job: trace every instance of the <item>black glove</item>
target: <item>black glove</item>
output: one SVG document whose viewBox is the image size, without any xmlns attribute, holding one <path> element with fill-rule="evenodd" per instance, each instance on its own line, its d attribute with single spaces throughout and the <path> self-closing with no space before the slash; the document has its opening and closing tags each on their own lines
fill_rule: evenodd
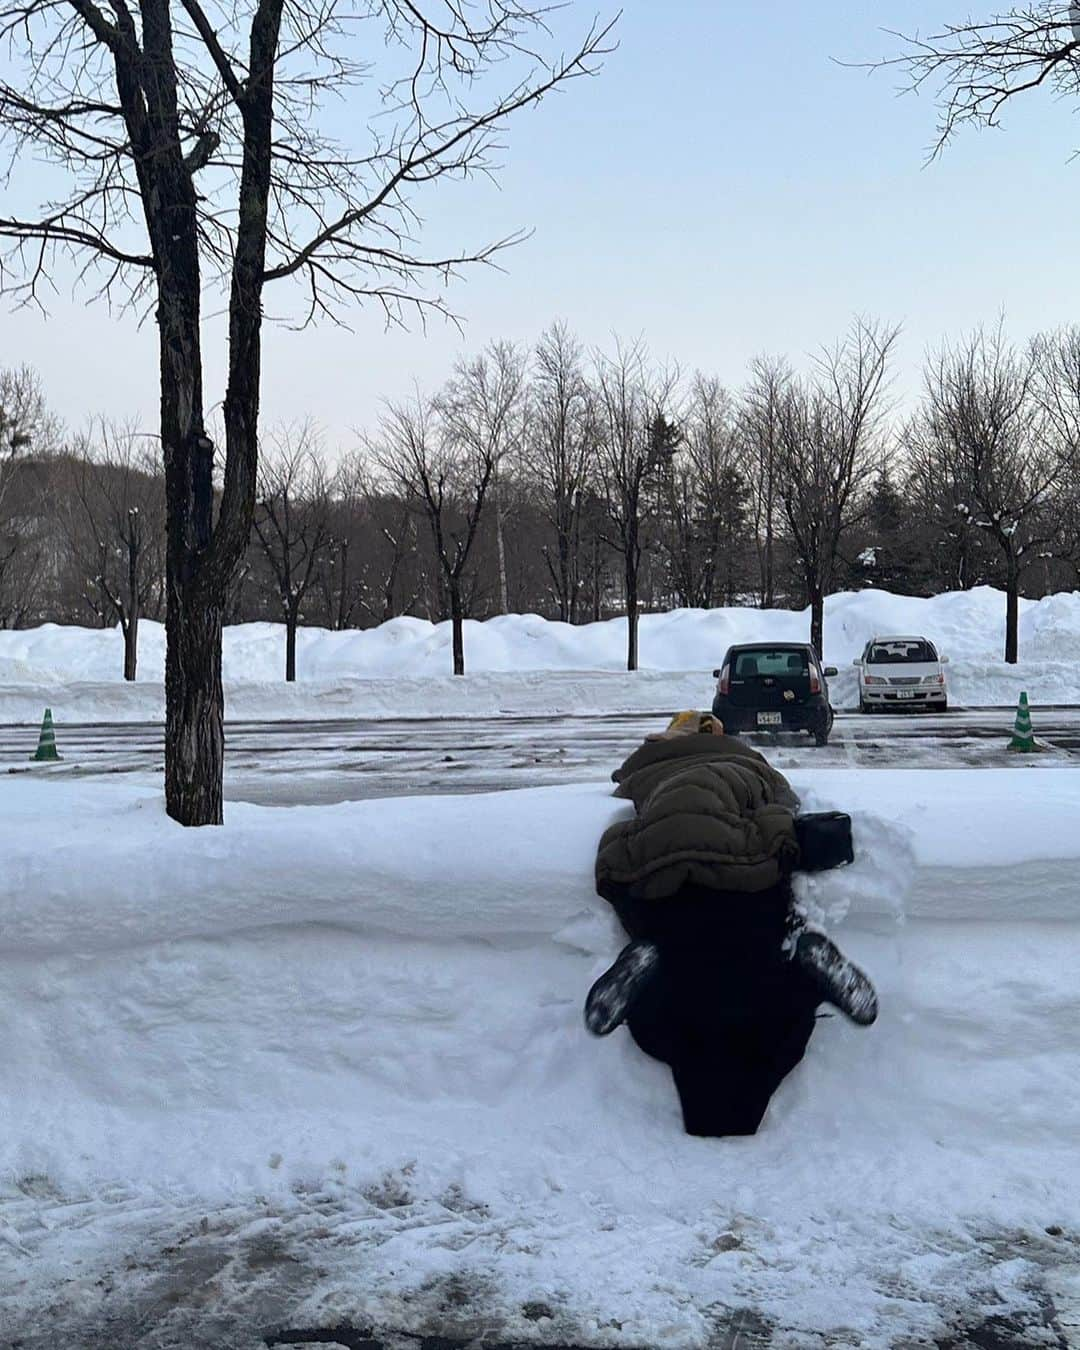
<svg viewBox="0 0 1080 1350">
<path fill-rule="evenodd" d="M 795 869 L 810 872 L 830 869 L 854 862 L 854 856 L 850 815 L 840 812 L 806 813 L 795 817 L 795 827 L 800 850 L 800 859 Z"/>
</svg>

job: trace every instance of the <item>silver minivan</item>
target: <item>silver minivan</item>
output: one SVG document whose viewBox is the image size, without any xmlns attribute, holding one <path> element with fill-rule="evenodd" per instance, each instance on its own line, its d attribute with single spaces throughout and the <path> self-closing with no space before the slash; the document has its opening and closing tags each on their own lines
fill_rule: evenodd
<svg viewBox="0 0 1080 1350">
<path fill-rule="evenodd" d="M 861 657 L 853 662 L 859 672 L 859 710 L 864 713 L 886 708 L 893 710 L 920 708 L 944 711 L 949 706 L 944 668 L 949 657 L 939 655 L 933 643 L 921 636 L 880 636 L 868 642 Z"/>
</svg>

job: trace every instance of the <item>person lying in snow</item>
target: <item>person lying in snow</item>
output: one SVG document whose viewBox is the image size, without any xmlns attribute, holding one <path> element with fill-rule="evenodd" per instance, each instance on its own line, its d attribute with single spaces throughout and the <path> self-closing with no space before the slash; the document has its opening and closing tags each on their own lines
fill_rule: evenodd
<svg viewBox="0 0 1080 1350">
<path fill-rule="evenodd" d="M 851 859 L 848 817 L 797 817 L 799 802 L 789 783 L 760 754 L 733 737 L 710 714 L 680 713 L 665 732 L 649 738 L 613 775 L 617 796 L 632 800 L 636 817 L 612 825 L 601 838 L 596 861 L 596 890 L 613 905 L 631 941 L 589 991 L 585 1007 L 586 1027 L 596 1035 L 607 1035 L 624 1021 L 641 1049 L 671 1066 L 688 1134 L 711 1136 L 755 1134 L 777 1085 L 803 1057 L 821 1003 L 832 1004 L 859 1025 L 870 1025 L 877 1016 L 877 999 L 869 979 L 823 934 L 800 928 L 790 881 L 793 869 L 815 870 Z"/>
</svg>

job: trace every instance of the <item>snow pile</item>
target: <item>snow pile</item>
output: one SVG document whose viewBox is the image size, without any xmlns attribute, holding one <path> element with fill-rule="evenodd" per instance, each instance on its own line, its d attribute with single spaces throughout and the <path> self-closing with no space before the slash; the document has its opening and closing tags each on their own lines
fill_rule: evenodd
<svg viewBox="0 0 1080 1350">
<path fill-rule="evenodd" d="M 826 601 L 826 657 L 833 664 L 849 664 L 876 632 L 923 632 L 956 659 L 994 660 L 1004 647 L 1004 594 L 985 587 L 923 600 L 872 590 L 833 595 Z M 476 672 L 619 670 L 625 667 L 625 620 L 571 626 L 526 614 L 465 622 L 466 664 Z M 299 679 L 371 678 L 446 674 L 450 664 L 450 626 L 403 615 L 373 629 L 338 632 L 305 627 L 298 631 L 297 660 Z M 806 641 L 809 629 L 809 611 L 720 608 L 642 615 L 640 633 L 641 669 L 685 671 L 717 663 L 729 644 L 761 639 Z M 121 677 L 123 644 L 119 629 L 88 629 L 47 624 L 33 629 L 0 632 L 0 660 L 18 660 L 68 681 L 111 681 Z M 1039 602 L 1021 601 L 1021 649 L 1033 644 L 1040 659 L 1065 659 L 1080 651 L 1080 593 L 1055 595 Z M 276 680 L 284 670 L 284 627 L 276 623 L 246 623 L 225 629 L 224 676 L 231 680 Z M 145 619 L 140 627 L 140 669 L 146 680 L 163 680 L 165 645 L 163 626 Z"/>
<path fill-rule="evenodd" d="M 343 718 L 420 719 L 435 717 L 475 718 L 647 712 L 660 715 L 680 708 L 709 705 L 716 685 L 709 670 L 677 674 L 653 671 L 625 672 L 524 672 L 517 675 L 478 673 L 460 679 L 448 675 L 417 678 L 343 679 L 306 682 L 226 682 L 226 717 L 228 721 L 334 720 Z M 0 687 L 0 723 L 39 724 L 44 706 L 50 706 L 59 723 L 146 722 L 164 720 L 163 684 L 140 682 L 135 684 L 38 682 Z"/>
<path fill-rule="evenodd" d="M 1024 1307 L 1045 1226 L 1080 1224 L 1076 1170 L 1080 909 L 1073 887 L 1079 859 L 1080 774 L 1045 768 L 1037 774 L 844 770 L 791 774 L 807 806 L 854 809 L 859 857 L 853 868 L 803 881 L 803 897 L 875 977 L 884 1009 L 877 1027 L 862 1033 L 837 1017 L 821 1023 L 804 1065 L 782 1086 L 758 1138 L 705 1142 L 684 1137 L 668 1070 L 640 1055 L 624 1031 L 599 1043 L 582 1032 L 581 998 L 622 941 L 590 878 L 597 836 L 627 808 L 603 785 L 283 810 L 231 805 L 225 830 L 183 831 L 164 818 L 156 791 L 19 778 L 0 783 L 0 1112 L 0 1238 L 0 1291 L 8 1291 L 8 1325 L 31 1326 L 77 1286 L 82 1317 L 121 1297 L 132 1239 L 116 1240 L 128 1214 L 155 1254 L 182 1241 L 187 1261 L 227 1230 L 287 1251 L 295 1287 L 285 1325 L 378 1324 L 432 1330 L 464 1302 L 494 1340 L 556 1339 L 608 1346 L 704 1347 L 729 1311 L 753 1308 L 766 1326 L 836 1336 L 869 1349 L 938 1335 L 951 1312 Z"/>
<path fill-rule="evenodd" d="M 306 627 L 298 632 L 298 684 L 284 685 L 284 628 L 264 622 L 227 628 L 223 655 L 229 718 L 236 720 L 408 716 L 491 716 L 493 709 L 510 713 L 662 711 L 709 704 L 714 690 L 710 672 L 733 642 L 807 640 L 809 613 L 717 608 L 644 615 L 641 621 L 641 672 L 625 673 L 625 620 L 570 626 L 524 614 L 466 623 L 466 680 L 450 677 L 450 626 L 402 616 L 372 630 L 335 632 Z M 952 658 L 948 679 L 953 704 L 1014 706 L 1022 688 L 1036 704 L 1080 702 L 1080 592 L 1021 602 L 1020 646 L 1024 662 L 1011 668 L 999 660 L 1004 638 L 1004 596 L 988 587 L 921 600 L 872 590 L 831 596 L 826 605 L 826 660 L 840 669 L 830 689 L 834 706 L 847 709 L 858 702 L 852 662 L 875 633 L 924 633 Z M 161 720 L 165 641 L 162 626 L 145 620 L 140 629 L 139 683 L 134 687 L 122 683 L 122 639 L 119 631 L 45 625 L 37 629 L 0 632 L 0 722 L 34 722 L 47 704 L 71 722 Z"/>
<path fill-rule="evenodd" d="M 825 653 L 828 663 L 848 667 L 875 633 L 925 634 L 954 660 L 986 664 L 999 661 L 1004 643 L 1005 598 L 1001 592 L 985 587 L 923 599 L 870 590 L 832 595 L 826 602 Z M 500 616 L 483 622 L 465 621 L 466 668 L 475 673 L 618 671 L 625 669 L 626 625 L 622 619 L 570 626 L 528 614 Z M 450 626 L 403 615 L 373 629 L 338 632 L 301 627 L 297 642 L 297 668 L 299 681 L 443 676 L 450 670 Z M 680 672 L 713 668 L 731 644 L 758 640 L 807 641 L 810 612 L 737 608 L 643 614 L 640 629 L 641 670 Z M 13 660 L 67 682 L 107 682 L 121 679 L 123 646 L 119 629 L 87 629 L 49 624 L 33 629 L 0 632 L 0 680 L 16 683 L 21 676 L 4 664 Z M 1057 594 L 1038 602 L 1021 600 L 1020 649 L 1025 659 L 1066 663 L 1080 661 L 1080 593 Z M 280 681 L 284 670 L 284 627 L 278 623 L 247 623 L 225 629 L 223 677 L 230 681 Z M 140 626 L 139 677 L 151 682 L 163 680 L 165 645 L 163 626 L 146 620 Z"/>
</svg>

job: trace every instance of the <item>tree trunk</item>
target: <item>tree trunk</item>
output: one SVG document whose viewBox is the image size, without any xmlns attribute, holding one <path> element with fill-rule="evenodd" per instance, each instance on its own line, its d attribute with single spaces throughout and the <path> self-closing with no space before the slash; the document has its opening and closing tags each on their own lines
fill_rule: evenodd
<svg viewBox="0 0 1080 1350">
<path fill-rule="evenodd" d="M 579 619 L 583 581 L 581 575 L 581 546 L 582 512 L 579 498 L 572 498 L 572 507 L 571 524 L 568 540 L 568 562 L 567 566 L 568 588 L 568 621 L 572 624 L 578 623 Z"/>
<path fill-rule="evenodd" d="M 340 549 L 340 565 L 337 613 L 335 621 L 335 627 L 337 631 L 343 631 L 346 627 L 346 599 L 348 588 L 348 562 L 349 544 L 348 540 L 343 540 Z"/>
<path fill-rule="evenodd" d="M 453 670 L 454 676 L 463 676 L 465 672 L 463 634 L 463 615 L 460 590 L 460 583 L 458 578 L 452 578 L 449 583 L 452 627 Z"/>
<path fill-rule="evenodd" d="M 766 516 L 765 567 L 763 608 L 770 609 L 775 607 L 774 558 L 774 537 L 771 496 L 772 491 L 770 474 L 770 485 L 769 489 L 770 497 Z"/>
<path fill-rule="evenodd" d="M 570 547 L 567 529 L 560 525 L 557 534 L 559 619 L 563 622 L 570 622 L 572 618 L 572 590 L 569 560 Z"/>
<path fill-rule="evenodd" d="M 128 577 L 129 619 L 124 631 L 125 645 L 124 668 L 124 681 L 136 681 L 138 627 L 140 615 L 140 599 L 138 569 L 140 546 L 140 533 L 137 512 L 128 512 Z"/>
<path fill-rule="evenodd" d="M 498 565 L 500 612 L 505 615 L 509 613 L 509 601 L 503 514 L 501 506 L 501 493 L 497 490 L 494 495 L 494 510 L 496 530 L 497 556 Z"/>
<path fill-rule="evenodd" d="M 600 545 L 598 534 L 593 540 L 593 581 L 592 604 L 592 622 L 599 622 L 601 617 L 601 582 L 600 559 Z"/>
<path fill-rule="evenodd" d="M 824 596 L 820 587 L 814 584 L 811 588 L 810 602 L 811 610 L 811 623 L 810 642 L 820 662 L 823 658 L 823 631 L 824 609 Z"/>
<path fill-rule="evenodd" d="M 959 589 L 963 591 L 970 589 L 970 578 L 971 574 L 970 561 L 970 543 L 967 532 L 963 531 L 958 544 L 958 556 L 957 577 Z"/>
<path fill-rule="evenodd" d="M 168 814 L 184 825 L 223 823 L 222 788 L 224 746 L 221 665 L 222 613 L 219 602 L 191 587 L 170 586 L 167 617 L 165 787 Z"/>
<path fill-rule="evenodd" d="M 636 671 L 638 667 L 638 580 L 636 564 L 628 553 L 625 574 L 627 621 L 628 627 L 627 671 Z"/>
<path fill-rule="evenodd" d="M 628 646 L 627 671 L 638 671 L 638 640 L 639 618 L 636 599 L 632 603 L 628 601 L 627 610 L 628 634 Z"/>
<path fill-rule="evenodd" d="M 285 676 L 286 682 L 295 682 L 296 674 L 296 642 L 298 618 L 298 612 L 295 608 L 290 606 L 286 613 L 286 667 Z"/>
<path fill-rule="evenodd" d="M 775 589 L 774 568 L 775 538 L 774 515 L 775 477 L 774 452 L 770 445 L 765 476 L 765 537 L 762 558 L 762 608 L 769 609 L 775 607 Z"/>
<path fill-rule="evenodd" d="M 223 699 L 221 683 L 222 602 L 199 580 L 196 559 L 209 543 L 212 526 L 212 446 L 202 431 L 202 382 L 198 335 L 198 276 L 195 270 L 193 294 L 161 300 L 161 431 L 165 462 L 167 508 L 166 703 L 165 769 L 166 813 L 186 826 L 222 823 L 223 729 Z"/>
<path fill-rule="evenodd" d="M 390 568 L 386 576 L 383 596 L 382 621 L 386 622 L 395 617 L 397 613 L 394 598 L 398 575 L 410 540 L 413 535 L 413 528 L 408 518 L 405 517 L 394 541 Z M 414 553 L 419 542 L 414 539 Z"/>
<path fill-rule="evenodd" d="M 1008 564 L 1006 587 L 1006 598 L 1007 602 L 1006 613 L 1005 662 L 1009 664 L 1016 664 L 1018 660 L 1019 571 L 1014 559 L 1010 558 Z"/>
<path fill-rule="evenodd" d="M 252 22 L 237 233 L 229 300 L 229 372 L 223 411 L 227 452 L 216 530 L 213 515 L 213 445 L 204 431 L 199 299 L 201 291 L 194 187 L 185 167 L 182 185 L 166 194 L 167 209 L 159 214 L 155 257 L 160 270 L 158 318 L 161 329 L 162 443 L 165 457 L 167 510 L 166 807 L 169 815 L 186 826 L 223 823 L 224 705 L 221 677 L 222 614 L 229 584 L 247 546 L 254 508 L 258 455 L 258 419 L 261 367 L 262 296 L 271 159 L 274 63 L 282 5 L 260 5 Z"/>
<path fill-rule="evenodd" d="M 128 621 L 124 633 L 124 681 L 136 681 L 136 676 L 139 614 L 138 610 L 135 609 Z"/>
</svg>

